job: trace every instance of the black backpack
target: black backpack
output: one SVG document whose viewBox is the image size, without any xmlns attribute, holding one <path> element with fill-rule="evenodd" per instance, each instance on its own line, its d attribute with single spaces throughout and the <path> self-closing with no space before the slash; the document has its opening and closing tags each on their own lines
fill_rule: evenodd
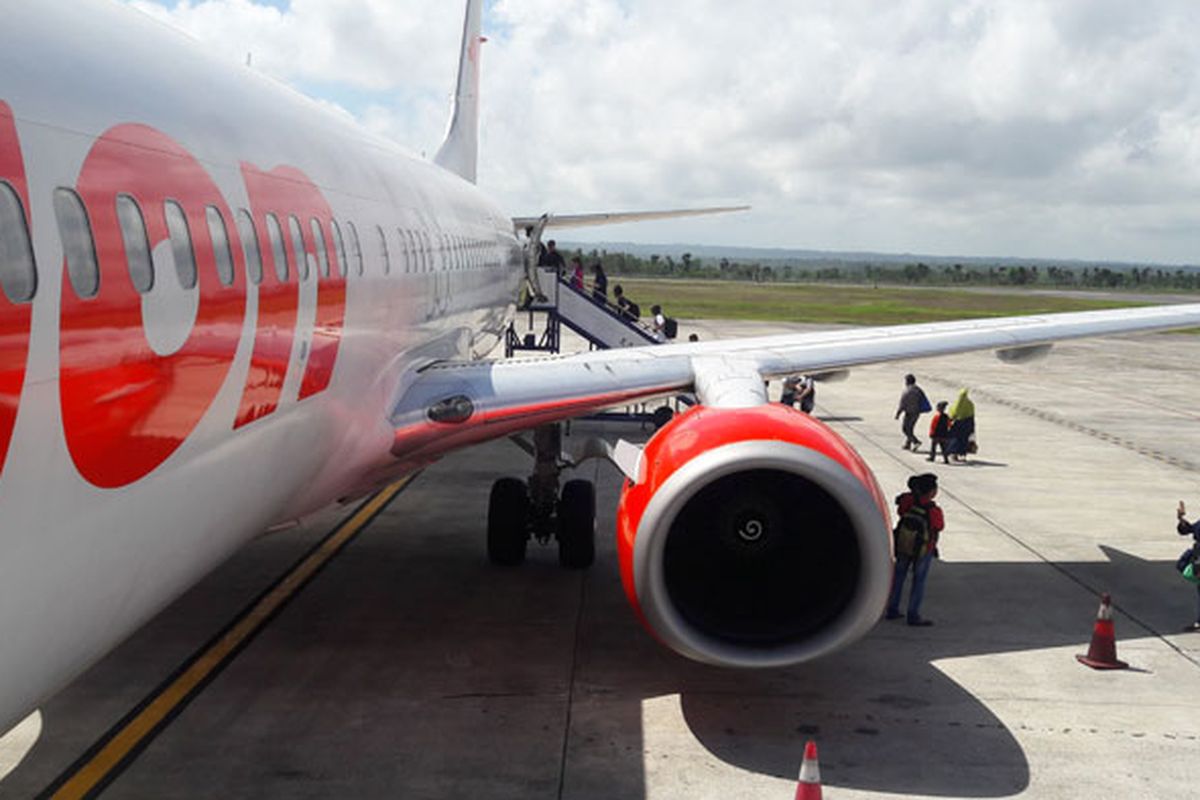
<svg viewBox="0 0 1200 800">
<path fill-rule="evenodd" d="M 665 317 L 663 328 L 664 336 L 668 339 L 672 339 L 676 338 L 678 325 L 676 319 L 669 317 Z"/>
<path fill-rule="evenodd" d="M 893 532 L 895 554 L 913 559 L 919 558 L 927 554 L 931 548 L 931 541 L 928 509 L 918 504 L 914 505 L 901 515 Z"/>
</svg>

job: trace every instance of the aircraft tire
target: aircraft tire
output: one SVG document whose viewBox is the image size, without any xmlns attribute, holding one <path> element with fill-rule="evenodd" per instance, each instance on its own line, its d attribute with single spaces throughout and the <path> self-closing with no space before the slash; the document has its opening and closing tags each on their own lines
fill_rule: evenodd
<svg viewBox="0 0 1200 800">
<path fill-rule="evenodd" d="M 673 409 L 668 405 L 663 405 L 654 410 L 652 414 L 652 423 L 655 430 L 657 431 L 670 422 L 674 415 Z"/>
<path fill-rule="evenodd" d="M 487 522 L 487 549 L 489 561 L 493 564 L 503 566 L 517 566 L 524 562 L 528 537 L 528 520 L 529 502 L 525 482 L 516 478 L 502 478 L 495 481 L 490 492 Z"/>
<path fill-rule="evenodd" d="M 563 486 L 557 513 L 558 524 L 559 562 L 562 567 L 570 569 L 584 569 L 592 565 L 595 555 L 595 487 L 589 480 L 570 480 Z"/>
</svg>

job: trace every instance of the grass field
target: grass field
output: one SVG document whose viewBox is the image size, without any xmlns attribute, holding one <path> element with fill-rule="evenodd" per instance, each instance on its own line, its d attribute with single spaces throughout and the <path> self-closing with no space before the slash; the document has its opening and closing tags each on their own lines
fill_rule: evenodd
<svg viewBox="0 0 1200 800">
<path fill-rule="evenodd" d="M 721 319 L 877 325 L 1117 308 L 1153 304 L 1152 298 L 1144 302 L 1093 299 L 1015 291 L 1009 292 L 948 289 L 912 289 L 890 286 L 877 288 L 803 284 L 760 284 L 725 281 L 694 281 L 639 279 L 613 276 L 609 284 L 621 283 L 627 295 L 641 306 L 643 316 L 648 316 L 650 306 L 658 302 L 669 316 L 688 319 Z"/>
</svg>

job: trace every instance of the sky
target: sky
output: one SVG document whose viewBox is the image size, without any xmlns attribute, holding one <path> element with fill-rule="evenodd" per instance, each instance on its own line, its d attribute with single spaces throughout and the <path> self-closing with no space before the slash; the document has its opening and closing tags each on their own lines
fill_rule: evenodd
<svg viewBox="0 0 1200 800">
<path fill-rule="evenodd" d="M 754 209 L 735 215 L 563 232 L 572 241 L 627 241 L 1200 265 L 1200 4 L 1190 0 L 799 0 L 793 4 L 772 0 L 486 0 L 479 184 L 514 216 L 744 204 Z M 219 57 L 253 66 L 418 153 L 434 154 L 444 133 L 455 74 L 463 5 L 445 0 L 122 0 L 193 35 Z"/>
</svg>

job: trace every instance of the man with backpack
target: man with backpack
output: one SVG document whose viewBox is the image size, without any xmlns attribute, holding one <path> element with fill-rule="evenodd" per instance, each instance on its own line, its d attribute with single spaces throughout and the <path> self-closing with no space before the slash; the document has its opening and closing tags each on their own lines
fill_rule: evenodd
<svg viewBox="0 0 1200 800">
<path fill-rule="evenodd" d="M 939 535 L 944 526 L 943 512 L 934 501 L 938 490 L 936 474 L 925 473 L 910 477 L 908 481 L 909 491 L 895 497 L 899 518 L 894 531 L 895 563 L 892 587 L 885 615 L 888 620 L 901 618 L 900 601 L 907 574 L 911 568 L 913 575 L 906 615 L 908 626 L 926 626 L 934 624 L 920 615 L 926 580 L 932 562 L 938 555 L 937 546 Z"/>
<path fill-rule="evenodd" d="M 780 402 L 793 408 L 798 402 L 801 411 L 807 414 L 811 414 L 815 406 L 815 385 L 812 376 L 805 374 L 788 376 L 784 379 Z"/>
</svg>

